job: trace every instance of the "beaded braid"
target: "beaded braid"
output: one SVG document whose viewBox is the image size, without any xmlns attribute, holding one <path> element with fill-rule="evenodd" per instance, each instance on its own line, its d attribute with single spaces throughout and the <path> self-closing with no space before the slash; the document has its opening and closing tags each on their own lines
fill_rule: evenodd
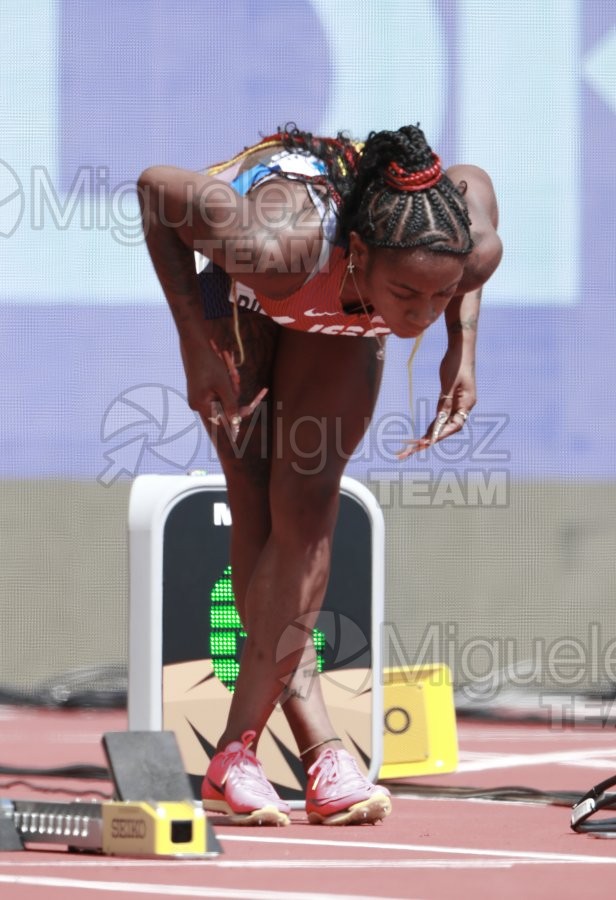
<svg viewBox="0 0 616 900">
<path fill-rule="evenodd" d="M 310 179 L 312 184 L 321 183 L 329 191 L 340 210 L 341 237 L 346 238 L 351 230 L 356 231 L 367 244 L 378 247 L 404 249 L 425 246 L 435 252 L 467 254 L 473 249 L 467 206 L 462 195 L 442 171 L 439 158 L 431 149 L 419 126 L 406 126 L 396 131 L 371 132 L 363 146 L 352 141 L 341 131 L 336 138 L 321 138 L 300 130 L 294 125 L 288 125 L 275 136 L 286 149 L 316 156 L 325 162 L 329 176 Z"/>
<path fill-rule="evenodd" d="M 292 122 L 276 134 L 265 138 L 263 142 L 278 140 L 287 150 L 317 157 L 325 163 L 328 175 L 307 178 L 311 184 L 319 184 L 325 187 L 334 200 L 338 208 L 343 208 L 353 192 L 356 179 L 358 162 L 362 145 L 353 141 L 341 132 L 334 138 L 318 137 L 298 129 Z"/>
</svg>

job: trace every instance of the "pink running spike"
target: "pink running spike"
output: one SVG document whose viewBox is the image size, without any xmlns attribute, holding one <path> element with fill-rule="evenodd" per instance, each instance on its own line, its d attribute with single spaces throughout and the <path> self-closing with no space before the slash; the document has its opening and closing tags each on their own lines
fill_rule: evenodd
<svg viewBox="0 0 616 900">
<path fill-rule="evenodd" d="M 242 740 L 233 742 L 212 757 L 202 784 L 202 798 L 204 808 L 209 811 L 226 813 L 233 824 L 250 825 L 288 825 L 290 821 L 288 815 L 290 808 L 288 804 L 280 798 L 266 777 L 263 769 L 255 754 L 249 747 L 256 737 L 255 731 L 247 731 L 242 736 Z"/>
<path fill-rule="evenodd" d="M 367 780 L 358 768 L 356 760 L 344 749 L 336 749 L 328 748 L 323 751 L 308 771 L 309 779 L 306 796 L 306 810 L 310 824 L 340 825 L 374 823 L 386 817 L 391 811 L 391 801 L 389 791 L 385 788 L 374 784 Z"/>
</svg>

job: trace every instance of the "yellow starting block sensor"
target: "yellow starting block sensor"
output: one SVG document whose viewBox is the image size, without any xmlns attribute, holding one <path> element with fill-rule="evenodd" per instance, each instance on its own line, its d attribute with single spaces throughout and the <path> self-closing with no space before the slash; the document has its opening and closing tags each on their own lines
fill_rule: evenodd
<svg viewBox="0 0 616 900">
<path fill-rule="evenodd" d="M 455 771 L 458 764 L 458 748 L 456 722 L 451 671 L 445 664 L 426 665 L 383 669 L 384 712 L 383 760 L 379 774 L 379 780 L 406 778 Z"/>
<path fill-rule="evenodd" d="M 0 798 L 0 851 L 25 850 L 30 843 L 59 844 L 74 850 L 128 857 L 206 858 L 220 854 L 222 850 L 201 804 L 194 799 L 188 777 L 184 769 L 175 735 L 171 732 L 123 732 L 103 735 L 103 743 L 115 789 L 115 799 L 101 803 L 21 801 Z"/>
<path fill-rule="evenodd" d="M 186 773 L 175 734 L 171 732 L 134 732 L 107 733 L 103 737 L 103 745 L 115 787 L 116 801 L 103 804 L 102 850 L 111 855 L 187 858 L 206 857 L 222 852 L 201 804 L 194 800 L 190 782 Z"/>
<path fill-rule="evenodd" d="M 102 803 L 102 851 L 106 854 L 120 856 L 191 858 L 201 858 L 221 851 L 212 846 L 212 834 L 208 842 L 208 823 L 202 805 L 194 801 L 149 803 L 145 802 L 119 801 Z"/>
</svg>

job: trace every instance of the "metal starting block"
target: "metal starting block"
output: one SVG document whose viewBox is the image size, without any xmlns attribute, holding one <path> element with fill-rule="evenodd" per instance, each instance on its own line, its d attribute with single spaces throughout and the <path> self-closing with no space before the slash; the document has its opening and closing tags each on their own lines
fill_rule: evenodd
<svg viewBox="0 0 616 900">
<path fill-rule="evenodd" d="M 132 857 L 208 858 L 223 852 L 201 804 L 194 800 L 189 779 L 184 769 L 174 732 L 126 732 L 103 735 L 103 743 L 114 785 L 114 800 L 97 803 L 75 801 L 70 803 L 0 799 L 0 851 L 26 850 L 29 844 L 59 844 L 74 850 Z"/>
</svg>

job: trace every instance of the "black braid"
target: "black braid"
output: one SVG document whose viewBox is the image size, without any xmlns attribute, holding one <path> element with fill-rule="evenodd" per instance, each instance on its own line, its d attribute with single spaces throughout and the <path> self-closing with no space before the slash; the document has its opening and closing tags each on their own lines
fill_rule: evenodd
<svg viewBox="0 0 616 900">
<path fill-rule="evenodd" d="M 434 155 L 419 126 L 406 126 L 396 131 L 371 132 L 362 148 L 341 131 L 335 139 L 318 137 L 300 130 L 294 125 L 288 125 L 277 134 L 286 149 L 314 155 L 325 162 L 329 177 L 310 181 L 321 182 L 328 188 L 340 209 L 341 236 L 345 238 L 354 229 L 368 245 L 400 249 L 425 246 L 436 252 L 467 254 L 473 249 L 468 211 L 464 198 L 444 173 L 433 187 L 415 191 L 401 191 L 389 185 L 385 179 L 385 172 L 390 162 L 395 162 L 408 174 L 430 168 L 434 161 Z"/>
</svg>

